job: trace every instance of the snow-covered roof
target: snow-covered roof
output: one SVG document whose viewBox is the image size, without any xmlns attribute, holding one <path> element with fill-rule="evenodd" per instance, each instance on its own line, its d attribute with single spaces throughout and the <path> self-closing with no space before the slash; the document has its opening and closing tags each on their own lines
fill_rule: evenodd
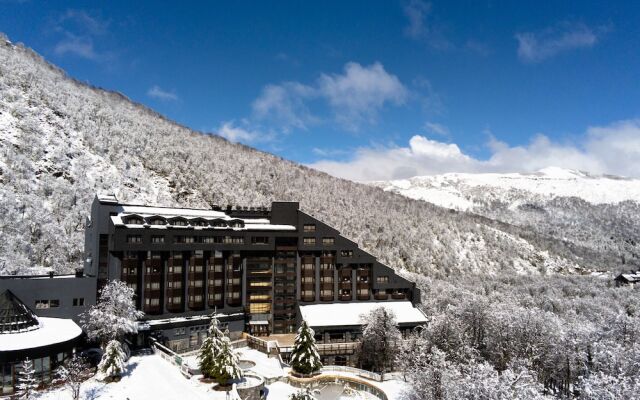
<svg viewBox="0 0 640 400">
<path fill-rule="evenodd" d="M 295 231 L 296 227 L 292 225 L 274 224 L 270 224 L 269 220 L 264 218 L 250 219 L 232 218 L 223 214 L 225 216 L 207 217 L 200 216 L 192 217 L 185 217 L 185 219 L 190 220 L 198 219 L 199 220 L 204 219 L 208 221 L 223 220 L 228 222 L 235 221 L 243 221 L 244 227 L 225 227 L 203 226 L 170 226 L 173 228 L 178 228 L 200 230 L 234 230 L 238 231 L 251 230 L 266 230 L 289 231 Z M 133 224 L 126 224 L 122 219 L 132 215 L 140 216 L 144 218 L 156 216 L 159 214 L 142 214 L 138 213 L 132 214 L 124 213 L 109 217 L 115 226 L 123 226 L 129 228 L 167 229 L 167 225 Z M 166 218 L 184 217 L 183 215 L 167 215 Z"/>
<path fill-rule="evenodd" d="M 640 271 L 636 273 L 631 273 L 621 274 L 622 277 L 626 280 L 630 282 L 633 282 L 640 281 Z"/>
<path fill-rule="evenodd" d="M 212 315 L 206 314 L 200 315 L 181 317 L 176 317 L 161 319 L 149 320 L 145 322 L 150 326 L 169 324 L 182 322 L 210 320 Z M 217 313 L 216 316 L 218 318 L 225 318 L 234 316 L 245 315 L 242 313 L 235 313 L 227 314 Z"/>
<path fill-rule="evenodd" d="M 222 218 L 229 218 L 224 212 L 220 211 L 201 209 L 174 208 L 164 207 L 156 207 L 132 205 L 122 205 L 122 212 L 126 214 L 153 215 L 163 216 L 166 218 L 178 216 L 187 217 Z"/>
<path fill-rule="evenodd" d="M 78 337 L 82 334 L 82 330 L 73 320 L 68 319 L 37 317 L 40 324 L 38 329 L 30 330 L 25 332 L 0 334 L 0 351 L 10 351 L 36 348 L 66 342 L 74 339 Z"/>
<path fill-rule="evenodd" d="M 312 327 L 343 326 L 354 326 L 363 324 L 362 316 L 379 307 L 383 306 L 394 314 L 398 324 L 417 324 L 426 323 L 427 319 L 423 312 L 413 306 L 412 302 L 406 301 L 399 301 L 395 302 L 362 302 L 340 303 L 305 305 L 299 307 L 302 318 Z"/>
</svg>

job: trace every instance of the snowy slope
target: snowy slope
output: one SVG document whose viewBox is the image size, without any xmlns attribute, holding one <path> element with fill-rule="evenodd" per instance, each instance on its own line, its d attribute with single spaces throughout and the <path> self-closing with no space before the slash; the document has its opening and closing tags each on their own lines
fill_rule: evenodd
<svg viewBox="0 0 640 400">
<path fill-rule="evenodd" d="M 592 175 L 588 173 L 554 167 L 549 167 L 534 173 L 513 173 L 507 174 L 487 173 L 481 174 L 459 173 L 450 173 L 441 175 L 416 177 L 408 179 L 373 183 L 378 187 L 401 194 L 410 198 L 422 200 L 444 207 L 465 211 L 471 210 L 492 200 L 510 200 L 515 192 L 520 192 L 520 196 L 515 198 L 516 203 L 530 197 L 539 197 L 549 199 L 560 197 L 576 197 L 593 204 L 615 204 L 625 201 L 640 201 L 640 180 L 610 176 Z"/>
<path fill-rule="evenodd" d="M 84 224 L 95 192 L 117 193 L 124 202 L 209 208 L 213 205 L 270 206 L 272 200 L 299 201 L 302 209 L 333 226 L 391 267 L 434 276 L 475 273 L 499 274 L 508 271 L 524 274 L 546 272 L 570 273 L 586 269 L 617 269 L 620 246 L 604 243 L 602 249 L 567 244 L 555 235 L 529 236 L 529 230 L 487 214 L 489 219 L 466 213 L 458 213 L 370 186 L 339 179 L 249 147 L 231 143 L 215 135 L 202 134 L 175 123 L 118 93 L 102 90 L 76 81 L 29 49 L 7 43 L 0 37 L 0 235 L 0 274 L 41 273 L 45 268 L 67 273 L 82 264 Z M 599 218 L 608 223 L 616 210 L 600 210 Z M 455 199 L 463 198 L 453 191 L 447 195 Z M 630 212 L 624 209 L 619 215 L 624 218 Z M 602 228 L 598 227 L 597 237 L 603 237 Z"/>
</svg>

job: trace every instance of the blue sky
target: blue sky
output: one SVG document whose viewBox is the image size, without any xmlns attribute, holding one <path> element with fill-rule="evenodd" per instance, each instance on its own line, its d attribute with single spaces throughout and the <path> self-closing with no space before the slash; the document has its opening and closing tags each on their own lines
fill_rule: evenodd
<svg viewBox="0 0 640 400">
<path fill-rule="evenodd" d="M 531 171 L 551 165 L 625 175 L 638 175 L 640 152 L 640 50 L 640 2 L 533 2 L 464 1 L 454 2 L 394 1 L 308 2 L 199 2 L 183 6 L 154 2 L 81 2 L 0 1 L 0 28 L 13 42 L 23 42 L 79 80 L 122 93 L 194 129 L 214 133 L 344 177 L 359 180 L 405 178 L 413 175 L 448 172 L 504 171 Z"/>
</svg>

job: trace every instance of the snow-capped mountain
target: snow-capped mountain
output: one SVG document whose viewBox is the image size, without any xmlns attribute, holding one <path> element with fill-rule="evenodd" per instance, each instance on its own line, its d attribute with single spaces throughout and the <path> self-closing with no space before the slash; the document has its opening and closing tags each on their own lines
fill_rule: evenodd
<svg viewBox="0 0 640 400">
<path fill-rule="evenodd" d="M 408 179 L 373 183 L 387 191 L 392 191 L 414 199 L 423 200 L 444 207 L 464 211 L 472 211 L 485 207 L 488 202 L 512 202 L 511 207 L 516 207 L 532 198 L 539 200 L 550 200 L 554 198 L 575 197 L 592 204 L 616 204 L 626 201 L 640 202 L 640 180 L 606 175 L 592 175 L 585 172 L 553 167 L 549 167 L 534 173 L 510 173 L 506 174 L 490 173 L 451 173 L 440 175 L 415 177 Z"/>
<path fill-rule="evenodd" d="M 474 273 L 496 274 L 505 272 L 530 273 L 583 271 L 587 269 L 619 269 L 621 246 L 611 246 L 595 251 L 593 247 L 560 240 L 557 235 L 543 233 L 532 235 L 530 230 L 487 214 L 457 212 L 366 185 L 339 179 L 249 147 L 231 143 L 220 137 L 190 130 L 119 94 L 92 87 L 72 79 L 28 48 L 12 44 L 0 35 L 0 238 L 0 274 L 41 272 L 46 268 L 65 273 L 82 264 L 84 223 L 95 192 L 115 192 L 122 201 L 172 206 L 209 207 L 214 204 L 268 206 L 273 199 L 299 201 L 302 209 L 326 221 L 392 267 L 434 276 Z M 615 217 L 629 216 L 631 202 L 620 203 L 607 210 L 573 202 L 581 214 L 594 215 L 618 229 Z M 636 209 L 632 221 L 636 221 L 640 212 Z M 602 224 L 596 224 L 599 237 Z M 524 203 L 520 208 L 532 212 Z"/>
<path fill-rule="evenodd" d="M 412 198 L 458 211 L 469 212 L 523 228 L 527 233 L 525 237 L 537 236 L 552 237 L 576 249 L 580 247 L 582 256 L 593 261 L 595 265 L 607 265 L 603 254 L 608 254 L 614 261 L 617 253 L 621 269 L 626 262 L 637 266 L 640 232 L 640 180 L 606 175 L 595 175 L 579 171 L 550 167 L 534 173 L 510 173 L 506 174 L 490 173 L 452 173 L 384 182 L 373 182 L 374 186 Z"/>
</svg>

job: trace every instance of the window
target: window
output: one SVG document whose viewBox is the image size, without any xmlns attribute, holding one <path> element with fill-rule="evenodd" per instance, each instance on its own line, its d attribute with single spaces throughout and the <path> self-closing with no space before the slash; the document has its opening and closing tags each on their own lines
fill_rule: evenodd
<svg viewBox="0 0 640 400">
<path fill-rule="evenodd" d="M 203 236 L 198 238 L 200 243 L 209 244 L 218 243 L 220 242 L 215 240 L 220 238 L 217 237 L 207 236 Z"/>
<path fill-rule="evenodd" d="M 159 306 L 160 304 L 160 299 L 158 298 L 145 298 L 145 305 L 150 306 Z"/>
<path fill-rule="evenodd" d="M 353 251 L 351 250 L 341 250 L 341 256 L 344 257 L 352 257 L 353 255 Z"/>
<path fill-rule="evenodd" d="M 315 237 L 304 237 L 303 240 L 303 244 L 306 245 L 315 245 L 316 241 Z"/>
<path fill-rule="evenodd" d="M 304 271 L 310 271 L 314 270 L 315 266 L 315 264 L 311 263 L 305 263 L 301 265 L 301 269 Z"/>
<path fill-rule="evenodd" d="M 125 223 L 128 224 L 136 225 L 140 225 L 144 224 L 144 220 L 142 218 L 135 216 L 131 216 L 126 218 Z"/>
<path fill-rule="evenodd" d="M 186 220 L 182 219 L 175 219 L 171 221 L 171 225 L 178 226 L 187 226 L 188 224 L 188 222 Z"/>
<path fill-rule="evenodd" d="M 302 290 L 301 293 L 302 297 L 314 297 L 315 295 L 314 291 L 312 290 Z"/>
<path fill-rule="evenodd" d="M 256 301 L 263 300 L 267 300 L 267 301 L 271 300 L 271 296 L 270 295 L 262 294 L 252 294 L 249 296 L 249 300 Z"/>
<path fill-rule="evenodd" d="M 189 286 L 192 287 L 201 287 L 203 286 L 203 282 L 200 280 L 190 280 L 189 282 Z"/>
<path fill-rule="evenodd" d="M 301 280 L 302 283 L 314 283 L 315 278 L 313 277 L 302 277 Z"/>
<path fill-rule="evenodd" d="M 223 243 L 226 244 L 244 244 L 244 237 L 240 236 L 225 236 L 223 239 Z"/>
<path fill-rule="evenodd" d="M 231 221 L 229 225 L 230 226 L 233 228 L 240 228 L 244 227 L 244 223 L 242 221 L 236 220 L 235 221 Z"/>
<path fill-rule="evenodd" d="M 303 232 L 315 232 L 316 230 L 316 225 L 314 224 L 304 224 L 303 228 Z"/>
<path fill-rule="evenodd" d="M 167 288 L 172 289 L 180 289 L 182 286 L 182 282 L 180 281 L 173 281 L 169 280 L 168 282 L 167 280 Z"/>
<path fill-rule="evenodd" d="M 251 243 L 254 245 L 265 245 L 269 243 L 269 238 L 264 236 L 253 236 L 251 239 Z"/>
<path fill-rule="evenodd" d="M 180 296 L 173 296 L 168 298 L 168 303 L 171 304 L 181 304 L 182 300 Z"/>
<path fill-rule="evenodd" d="M 150 225 L 166 225 L 166 220 L 165 220 L 162 218 L 155 217 L 157 218 L 152 218 L 150 221 Z"/>
<path fill-rule="evenodd" d="M 227 223 L 223 220 L 215 220 L 210 224 L 214 227 L 227 227 Z"/>
<path fill-rule="evenodd" d="M 185 332 L 185 328 L 177 328 L 175 331 L 175 335 L 183 335 L 187 332 Z"/>
<path fill-rule="evenodd" d="M 219 273 L 223 272 L 223 265 L 219 264 L 215 264 L 217 265 L 214 265 L 214 272 Z"/>
<path fill-rule="evenodd" d="M 138 244 L 142 243 L 142 236 L 140 235 L 127 235 L 126 240 L 127 243 L 134 244 Z"/>
<path fill-rule="evenodd" d="M 357 291 L 357 295 L 360 296 L 369 296 L 369 289 L 358 289 Z"/>
<path fill-rule="evenodd" d="M 376 282 L 379 283 L 388 283 L 389 281 L 389 277 L 387 276 L 379 276 L 376 278 Z"/>
<path fill-rule="evenodd" d="M 160 282 L 146 282 L 145 285 L 146 289 L 151 290 L 159 290 L 160 288 Z"/>
<path fill-rule="evenodd" d="M 333 291 L 331 290 L 321 290 L 321 296 L 324 297 L 332 297 L 333 295 Z"/>
<path fill-rule="evenodd" d="M 222 286 L 222 279 L 216 279 L 213 281 L 213 285 L 216 286 Z"/>
<path fill-rule="evenodd" d="M 330 245 L 334 245 L 335 239 L 332 237 L 324 237 L 322 240 L 322 244 L 326 246 Z"/>
<path fill-rule="evenodd" d="M 154 244 L 159 244 L 164 243 L 164 236 L 152 236 L 151 239 L 151 243 Z"/>
<path fill-rule="evenodd" d="M 193 243 L 195 242 L 195 238 L 192 236 L 175 236 L 174 238 L 174 242 L 177 243 L 183 244 L 186 243 Z"/>
<path fill-rule="evenodd" d="M 271 284 L 271 282 L 269 281 L 251 281 L 249 284 L 250 287 L 269 287 Z"/>
<path fill-rule="evenodd" d="M 84 298 L 73 298 L 73 306 L 84 306 Z"/>
<path fill-rule="evenodd" d="M 191 223 L 192 226 L 198 226 L 200 227 L 209 225 L 207 224 L 209 223 L 205 220 L 199 219 L 195 219 L 197 220 L 192 220 Z"/>
<path fill-rule="evenodd" d="M 333 276 L 325 276 L 321 277 L 321 282 L 324 283 L 333 283 L 334 281 L 334 280 Z"/>
<path fill-rule="evenodd" d="M 50 308 L 49 301 L 50 300 L 36 300 L 35 303 L 35 308 L 38 309 L 46 309 Z"/>
</svg>

